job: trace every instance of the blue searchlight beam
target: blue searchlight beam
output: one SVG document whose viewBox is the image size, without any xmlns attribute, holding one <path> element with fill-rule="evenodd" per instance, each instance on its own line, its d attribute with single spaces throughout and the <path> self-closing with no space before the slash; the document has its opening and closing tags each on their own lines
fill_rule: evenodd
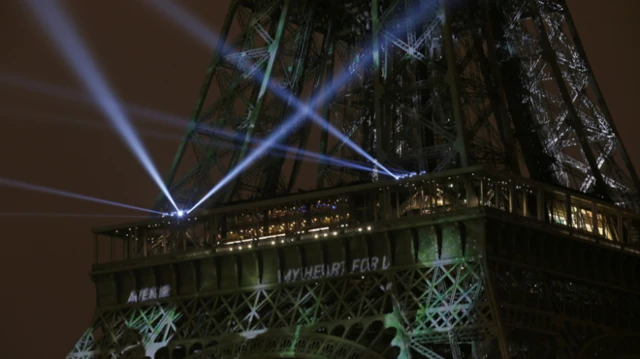
<svg viewBox="0 0 640 359">
<path fill-rule="evenodd" d="M 329 90 L 320 92 L 316 97 L 311 99 L 308 105 L 303 108 L 299 108 L 299 111 L 295 113 L 290 117 L 284 121 L 284 123 L 268 136 L 250 155 L 246 157 L 223 178 L 199 201 L 190 209 L 186 212 L 188 213 L 192 211 L 218 191 L 236 177 L 256 160 L 263 155 L 265 151 L 278 142 L 298 125 L 301 120 L 309 114 L 309 109 L 314 108 L 323 98 L 325 93 L 332 93 L 346 82 L 350 77 L 348 72 L 343 71 L 341 75 L 336 78 Z M 371 61 L 371 57 L 364 57 L 363 61 L 360 62 L 359 67 Z M 416 10 L 411 17 L 422 16 L 422 12 Z M 400 177 L 393 175 L 394 179 Z M 406 22 L 411 19 L 405 19 Z"/>
<path fill-rule="evenodd" d="M 94 130 L 103 130 L 106 125 L 101 122 L 99 123 L 82 118 L 54 115 L 46 112 L 27 109 L 0 109 L 0 114 L 7 114 L 6 119 L 11 120 L 42 120 L 51 123 L 58 123 L 72 125 Z M 375 172 L 373 167 L 365 165 L 360 162 L 340 159 L 293 147 L 277 144 L 272 147 L 277 150 L 269 154 L 273 156 L 295 159 L 295 155 L 302 155 L 304 159 L 309 159 L 329 164 L 367 172 Z M 137 132 L 144 136 L 161 140 L 174 141 L 181 141 L 183 137 L 160 131 L 149 129 L 141 129 Z M 203 126 L 199 125 L 205 128 L 208 133 L 232 140 L 246 140 L 245 136 L 237 133 L 210 125 Z M 165 114 L 150 110 L 150 114 L 155 114 L 161 116 L 159 119 L 177 127 L 182 128 L 186 121 L 174 115 Z M 232 143 L 217 143 L 217 146 L 228 148 L 235 148 L 236 146 Z M 256 137 L 248 139 L 250 143 L 259 144 L 262 140 Z M 112 127 L 107 127 L 108 130 L 116 130 Z M 207 144 L 203 139 L 202 144 Z"/>
<path fill-rule="evenodd" d="M 163 213 L 135 206 L 120 203 L 89 196 L 43 186 L 36 185 L 12 179 L 0 177 L 0 185 L 8 187 L 16 188 L 44 193 L 81 200 L 108 205 L 157 214 L 163 214 Z"/>
<path fill-rule="evenodd" d="M 191 35 L 195 37 L 208 48 L 214 50 L 216 44 L 219 40 L 219 36 L 199 20 L 178 4 L 169 1 L 161 0 L 151 1 L 145 1 L 165 16 L 174 20 L 184 29 L 188 31 Z M 331 134 L 357 153 L 365 158 L 394 179 L 399 179 L 396 175 L 390 171 L 348 137 L 322 117 L 310 109 L 309 106 L 303 103 L 290 93 L 273 82 L 269 82 L 268 86 L 271 91 L 286 102 L 290 101 L 296 108 L 309 114 L 313 122 L 327 130 Z M 252 76 L 259 81 L 265 77 L 261 71 L 253 69 Z M 222 49 L 223 54 L 228 54 L 231 49 Z M 250 63 L 245 66 L 250 68 Z"/>
<path fill-rule="evenodd" d="M 301 121 L 309 115 L 309 109 L 314 107 L 323 100 L 326 93 L 332 92 L 344 84 L 350 77 L 348 73 L 344 73 L 333 82 L 331 88 L 326 91 L 319 92 L 310 102 L 308 106 L 302 107 L 298 107 L 298 111 L 293 114 L 289 117 L 257 146 L 252 152 L 239 163 L 193 206 L 187 213 L 191 212 L 200 205 L 239 175 L 243 171 L 259 158 L 263 156 L 271 147 L 275 145 L 299 125 Z M 360 63 L 362 64 L 366 63 L 366 60 Z"/>
<path fill-rule="evenodd" d="M 179 210 L 138 136 L 134 128 L 128 120 L 125 113 L 103 77 L 73 26 L 70 20 L 55 0 L 27 0 L 28 5 L 71 67 L 87 88 L 96 102 L 127 145 L 174 207 Z"/>
</svg>

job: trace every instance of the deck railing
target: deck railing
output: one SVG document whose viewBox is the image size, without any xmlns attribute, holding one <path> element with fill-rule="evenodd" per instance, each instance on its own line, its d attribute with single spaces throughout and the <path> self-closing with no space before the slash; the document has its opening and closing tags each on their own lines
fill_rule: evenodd
<svg viewBox="0 0 640 359">
<path fill-rule="evenodd" d="M 396 181 L 378 182 L 319 191 L 236 205 L 191 214 L 183 218 L 169 217 L 153 219 L 124 226 L 95 229 L 95 264 L 176 253 L 205 251 L 224 252 L 241 251 L 262 246 L 277 246 L 284 243 L 375 230 L 376 223 L 413 216 L 444 216 L 479 207 L 487 207 L 550 226 L 572 235 L 640 253 L 640 216 L 609 203 L 574 191 L 483 168 L 471 168 L 428 175 L 416 176 Z"/>
</svg>

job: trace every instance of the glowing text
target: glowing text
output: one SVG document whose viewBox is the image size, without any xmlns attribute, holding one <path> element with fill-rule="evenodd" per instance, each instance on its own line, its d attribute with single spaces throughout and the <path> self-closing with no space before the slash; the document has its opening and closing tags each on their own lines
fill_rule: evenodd
<svg viewBox="0 0 640 359">
<path fill-rule="evenodd" d="M 278 282 L 289 282 L 325 278 L 343 275 L 348 269 L 350 273 L 363 273 L 378 270 L 384 270 L 389 268 L 390 264 L 385 256 L 380 257 L 370 257 L 352 260 L 348 268 L 345 261 L 335 262 L 326 265 L 322 264 L 316 265 L 289 269 L 283 274 L 278 269 Z"/>
<path fill-rule="evenodd" d="M 170 285 L 165 285 L 160 287 L 145 288 L 141 289 L 136 293 L 136 290 L 132 290 L 128 299 L 127 303 L 132 303 L 139 302 L 156 299 L 165 298 L 169 296 L 170 292 Z"/>
</svg>

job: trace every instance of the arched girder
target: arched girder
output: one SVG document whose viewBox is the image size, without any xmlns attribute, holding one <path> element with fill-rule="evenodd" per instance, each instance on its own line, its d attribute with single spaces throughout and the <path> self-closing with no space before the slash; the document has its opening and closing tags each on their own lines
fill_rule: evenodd
<svg viewBox="0 0 640 359">
<path fill-rule="evenodd" d="M 341 337 L 328 334 L 310 333 L 301 334 L 301 331 L 291 332 L 280 331 L 276 333 L 266 333 L 250 339 L 242 338 L 231 341 L 225 341 L 212 347 L 205 349 L 201 352 L 188 357 L 189 359 L 222 358 L 254 359 L 263 358 L 280 358 L 284 357 L 293 358 L 318 359 L 341 358 L 360 359 L 358 358 L 384 359 L 386 352 L 390 352 L 392 348 L 387 346 L 382 353 L 350 340 Z"/>
</svg>

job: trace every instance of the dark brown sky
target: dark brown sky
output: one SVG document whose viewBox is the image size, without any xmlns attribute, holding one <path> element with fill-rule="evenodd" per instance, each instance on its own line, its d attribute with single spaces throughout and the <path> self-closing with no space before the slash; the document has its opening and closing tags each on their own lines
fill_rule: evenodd
<svg viewBox="0 0 640 359">
<path fill-rule="evenodd" d="M 65 356 L 90 322 L 94 306 L 94 288 L 87 275 L 92 262 L 92 239 L 89 228 L 123 221 L 116 219 L 25 217 L 0 217 L 2 245 L 0 251 L 0 308 L 3 312 L 0 339 L 0 358 L 59 358 Z M 113 133 L 52 122 L 34 115 L 35 111 L 56 117 L 67 116 L 86 119 L 87 124 L 105 124 L 106 120 L 92 107 L 64 101 L 8 86 L 0 82 L 0 177 L 8 177 L 149 208 L 158 192 L 154 184 Z M 122 100 L 170 113 L 188 116 L 194 103 L 210 53 L 205 47 L 140 1 L 125 0 L 97 1 L 68 0 L 64 2 L 114 90 Z M 640 93 L 639 43 L 640 25 L 636 17 L 640 9 L 640 0 L 569 0 L 569 4 L 593 68 L 626 146 L 636 166 L 640 167 L 640 145 L 636 115 Z M 0 74 L 10 73 L 78 89 L 83 88 L 19 1 L 0 1 Z M 0 212 L 65 212 L 133 214 L 138 213 L 96 204 L 18 190 L 0 188 Z M 219 31 L 228 0 L 180 1 L 211 28 Z M 161 173 L 166 173 L 178 142 L 146 138 L 145 142 Z"/>
</svg>

